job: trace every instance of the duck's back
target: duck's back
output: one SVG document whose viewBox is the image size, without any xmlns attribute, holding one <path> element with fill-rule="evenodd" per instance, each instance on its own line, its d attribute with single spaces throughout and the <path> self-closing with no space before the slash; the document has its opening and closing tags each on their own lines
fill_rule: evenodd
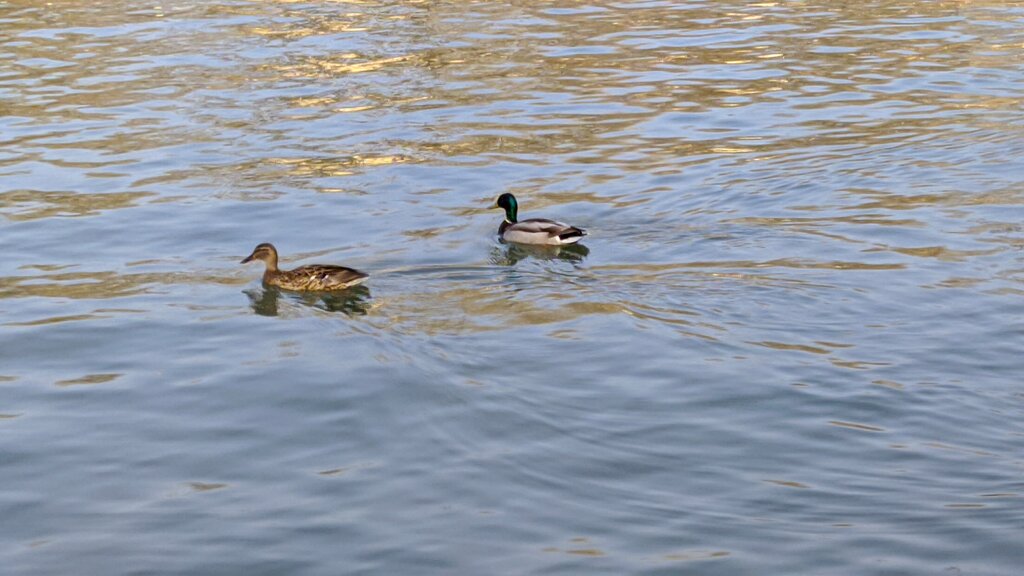
<svg viewBox="0 0 1024 576">
<path fill-rule="evenodd" d="M 357 285 L 368 278 L 368 274 L 348 267 L 329 265 L 314 265 L 301 266 L 292 270 L 266 274 L 264 280 L 268 283 L 285 289 L 307 291 L 325 291 L 342 289 Z"/>
<path fill-rule="evenodd" d="M 584 230 L 561 222 L 543 218 L 532 218 L 513 223 L 503 222 L 499 229 L 499 236 L 508 241 L 529 244 L 545 244 L 552 245 L 569 244 L 577 242 L 588 233 Z"/>
</svg>

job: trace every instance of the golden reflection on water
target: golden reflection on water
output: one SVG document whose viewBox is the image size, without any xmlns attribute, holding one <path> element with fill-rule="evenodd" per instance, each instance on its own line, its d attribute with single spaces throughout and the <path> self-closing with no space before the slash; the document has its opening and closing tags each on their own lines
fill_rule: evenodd
<svg viewBox="0 0 1024 576">
<path fill-rule="evenodd" d="M 59 387 L 65 387 L 87 385 L 94 385 L 108 383 L 120 378 L 124 374 L 116 373 L 103 373 L 99 374 L 89 374 L 78 378 L 61 380 L 54 384 Z"/>
<path fill-rule="evenodd" d="M 678 170 L 691 157 L 737 154 L 758 162 L 807 146 L 811 134 L 816 146 L 866 143 L 875 139 L 898 141 L 941 132 L 951 115 L 968 107 L 1014 112 L 1017 99 L 971 92 L 971 86 L 890 94 L 878 90 L 857 104 L 860 109 L 891 101 L 897 109 L 866 111 L 854 116 L 804 121 L 794 137 L 781 128 L 754 135 L 695 125 L 690 138 L 644 130 L 645 123 L 678 113 L 731 108 L 804 96 L 809 109 L 832 107 L 853 80 L 861 87 L 884 86 L 893 79 L 920 77 L 920 63 L 956 70 L 969 65 L 1003 67 L 1020 47 L 1003 42 L 987 26 L 960 21 L 949 37 L 908 43 L 902 36 L 905 7 L 881 3 L 866 11 L 828 4 L 755 3 L 730 12 L 702 3 L 671 11 L 659 6 L 631 8 L 628 27 L 617 16 L 616 3 L 594 3 L 602 12 L 574 12 L 575 2 L 516 5 L 429 3 L 330 3 L 321 10 L 296 9 L 291 2 L 267 2 L 233 6 L 190 6 L 185 13 L 201 19 L 232 14 L 267 17 L 266 24 L 226 26 L 225 37 L 268 39 L 286 44 L 317 36 L 340 39 L 339 50 L 258 63 L 248 76 L 262 85 L 296 79 L 367 77 L 342 92 L 326 87 L 321 93 L 284 99 L 282 108 L 261 106 L 268 120 L 287 117 L 286 107 L 321 108 L 325 116 L 426 103 L 432 107 L 507 104 L 506 109 L 430 126 L 432 137 L 400 142 L 409 157 L 546 154 L 563 149 L 587 152 L 571 161 L 612 165 L 624 170 Z M 76 115 L 85 103 L 95 110 L 143 102 L 148 90 L 181 84 L 151 72 L 127 82 L 111 81 L 109 90 L 96 86 L 36 108 L 9 110 L 16 116 L 52 117 L 54 106 Z M 284 159 L 292 176 L 301 179 L 349 176 L 402 156 L 388 155 L 360 160 L 333 160 L 314 155 Z M 116 23 L 159 25 L 160 11 L 142 10 L 115 18 L 95 5 L 64 3 L 81 9 L 54 13 L 53 27 L 102 27 Z M 343 40 L 375 28 L 385 21 L 413 41 L 400 55 L 353 51 Z M 914 18 L 936 18 L 917 27 L 943 33 L 953 25 L 940 19 L 993 5 L 985 3 L 936 2 L 914 6 Z M 87 65 L 55 69 L 19 68 L 25 79 L 36 76 L 65 85 L 77 85 L 99 71 Z M 131 37 L 91 38 L 89 62 L 119 62 L 121 48 L 140 44 Z M 21 55 L 51 58 L 81 44 L 74 34 L 18 48 Z M 485 46 L 471 36 L 480 31 L 460 26 L 466 9 L 493 20 L 495 29 Z M 556 35 L 534 34 L 527 43 L 507 30 L 520 18 L 558 26 Z M 153 51 L 169 52 L 214 39 L 203 35 L 162 35 Z M 248 83 L 245 73 L 211 74 L 179 67 L 176 71 L 207 83 L 226 80 L 224 87 Z M 543 90 L 549 86 L 571 95 L 578 110 L 562 106 L 544 114 Z M 136 131 L 130 138 L 96 140 L 92 146 L 122 153 L 149 137 Z M 151 131 L 154 146 L 183 138 L 167 131 Z M 13 32 L 30 31 L 38 24 L 31 18 L 14 18 Z M 541 105 L 540 114 L 527 114 L 517 100 Z M 737 37 L 730 42 L 713 34 L 715 29 L 734 31 Z M 260 162 L 234 167 L 244 172 L 257 172 Z M 783 34 L 756 33 L 760 27 L 777 27 Z M 646 158 L 643 164 L 620 160 L 634 154 Z M 665 29 L 675 32 L 674 42 L 662 37 Z M 270 183 L 275 176 L 269 173 L 256 182 Z M 850 25 L 832 26 L 836 18 Z M 927 115 L 912 111 L 927 106 Z M 834 16 L 822 18 L 822 7 Z"/>
<path fill-rule="evenodd" d="M 216 284 L 229 286 L 242 284 L 249 281 L 243 278 L 206 273 L 196 273 L 184 272 L 120 274 L 112 271 L 101 271 L 97 272 L 70 272 L 32 276 L 0 277 L 0 299 L 10 298 L 43 297 L 85 299 L 109 299 L 141 294 L 163 285 L 186 284 Z"/>
<path fill-rule="evenodd" d="M 35 190 L 14 190 L 0 193 L 0 215 L 14 221 L 21 221 L 64 216 L 87 216 L 96 214 L 102 211 L 134 207 L 141 200 L 155 195 L 143 192 L 116 192 L 91 194 L 71 191 L 61 192 L 51 192 Z"/>
<path fill-rule="evenodd" d="M 771 147 L 743 145 L 744 138 L 728 134 L 699 140 L 639 138 L 605 141 L 604 136 L 670 112 L 720 109 L 782 99 L 801 91 L 818 97 L 806 105 L 810 110 L 835 105 L 827 96 L 843 92 L 851 78 L 864 86 L 883 86 L 892 78 L 919 77 L 921 62 L 952 69 L 973 65 L 1005 65 L 993 56 L 1001 51 L 1008 57 L 1020 47 L 999 44 L 989 27 L 964 24 L 949 38 L 920 40 L 911 46 L 902 36 L 901 7 L 882 5 L 866 11 L 827 5 L 839 21 L 876 24 L 869 34 L 855 25 L 835 28 L 815 4 L 752 4 L 737 12 L 724 14 L 715 6 L 694 5 L 682 10 L 665 10 L 660 6 L 632 8 L 628 27 L 611 15 L 618 13 L 611 4 L 597 3 L 608 13 L 558 13 L 558 35 L 535 37 L 525 44 L 519 35 L 503 33 L 503 23 L 529 18 L 546 23 L 553 21 L 552 8 L 578 6 L 574 3 L 549 3 L 506 6 L 479 4 L 470 7 L 497 22 L 485 48 L 468 38 L 475 31 L 459 28 L 461 5 L 429 3 L 390 10 L 386 17 L 412 37 L 425 40 L 423 48 L 396 55 L 364 54 L 347 50 L 272 65 L 272 71 L 287 79 L 374 75 L 387 71 L 415 76 L 414 89 L 426 91 L 430 102 L 458 105 L 482 101 L 474 93 L 503 94 L 510 102 L 517 94 L 528 99 L 549 84 L 585 99 L 581 104 L 600 102 L 614 106 L 593 114 L 567 110 L 539 116 L 547 121 L 542 128 L 521 125 L 513 108 L 502 121 L 445 124 L 432 127 L 441 140 L 408 143 L 429 154 L 531 154 L 565 146 L 602 150 L 600 161 L 615 163 L 615 156 L 632 151 L 651 156 L 651 146 L 662 149 L 664 162 L 681 157 L 708 154 L 773 154 L 807 145 L 804 137 L 788 139 L 772 133 Z M 1011 111 L 1017 106 L 1014 98 L 971 93 L 968 85 L 952 90 L 935 90 L 892 98 L 878 91 L 870 104 L 889 101 L 908 108 L 919 105 L 939 108 L 937 113 L 876 119 L 864 114 L 808 122 L 818 145 L 859 144 L 872 139 L 909 138 L 944 127 L 943 111 L 958 112 L 966 106 Z M 283 24 L 281 29 L 251 28 L 249 34 L 344 36 L 352 24 L 372 18 L 357 11 L 339 19 L 299 14 L 301 22 Z M 940 18 L 979 6 L 948 1 L 915 6 L 915 18 L 936 17 L 932 27 L 940 33 L 951 25 Z M 731 45 L 707 33 L 710 25 L 740 31 L 754 26 L 799 29 L 800 33 L 765 35 L 753 40 L 740 35 Z M 327 113 L 365 109 L 373 103 L 330 109 L 339 100 L 333 96 L 313 96 L 298 100 L 299 106 L 324 107 Z M 375 88 L 368 85 L 363 97 L 373 99 L 411 96 L 391 84 Z M 686 42 L 673 44 L 643 30 L 672 30 Z M 530 67 L 531 75 L 495 74 L 493 70 L 514 66 Z M 757 78 L 753 72 L 768 63 L 786 73 Z M 453 92 L 436 79 L 461 80 L 471 87 Z M 678 75 L 678 82 L 644 79 L 644 74 Z M 613 100 L 606 91 L 621 87 L 626 92 Z M 455 136 L 469 127 L 478 134 Z M 760 135 L 757 144 L 766 144 L 766 135 Z"/>
<path fill-rule="evenodd" d="M 605 315 L 625 313 L 628 307 L 620 303 L 561 298 L 550 296 L 541 301 L 524 298 L 511 298 L 507 289 L 498 287 L 482 287 L 471 285 L 436 287 L 430 292 L 397 295 L 386 298 L 381 305 L 387 314 L 381 317 L 383 327 L 403 333 L 421 333 L 429 335 L 502 331 L 511 327 L 548 325 L 560 323 L 592 315 Z"/>
<path fill-rule="evenodd" d="M 67 322 L 90 320 L 104 318 L 109 318 L 110 316 L 95 314 L 74 314 L 76 315 L 58 316 L 36 320 L 20 322 L 9 322 L 4 325 L 11 326 L 37 326 Z"/>
</svg>

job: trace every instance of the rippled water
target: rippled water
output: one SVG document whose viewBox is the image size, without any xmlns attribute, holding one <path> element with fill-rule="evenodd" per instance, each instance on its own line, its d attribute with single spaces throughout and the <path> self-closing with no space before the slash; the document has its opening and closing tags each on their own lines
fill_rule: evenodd
<svg viewBox="0 0 1024 576">
<path fill-rule="evenodd" d="M 1016 2 L 570 2 L 182 1 L 168 2 L 0 1 L 0 507 L 0 563 L 12 574 L 1018 574 L 1024 561 L 1024 113 L 1024 9 Z M 258 267 L 237 262 L 262 240 L 275 242 L 288 263 L 339 262 L 372 272 L 364 291 L 305 297 L 260 287 Z M 519 196 L 523 215 L 561 218 L 591 230 L 581 250 L 553 252 L 503 246 L 493 237 L 501 214 L 486 207 L 504 190 Z"/>
</svg>

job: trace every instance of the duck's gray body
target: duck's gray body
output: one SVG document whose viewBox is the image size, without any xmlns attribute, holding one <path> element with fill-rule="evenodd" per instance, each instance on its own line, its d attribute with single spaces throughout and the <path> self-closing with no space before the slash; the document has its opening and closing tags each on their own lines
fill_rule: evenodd
<svg viewBox="0 0 1024 576">
<path fill-rule="evenodd" d="M 586 230 L 557 221 L 541 218 L 533 218 L 520 221 L 517 219 L 518 207 L 517 201 L 511 193 L 504 193 L 495 201 L 495 207 L 502 208 L 505 212 L 505 218 L 499 227 L 498 234 L 505 241 L 523 244 L 546 245 L 557 246 L 577 243 L 587 234 Z"/>
<path fill-rule="evenodd" d="M 560 222 L 548 219 L 534 218 L 515 222 L 503 221 L 499 227 L 498 234 L 505 241 L 525 244 L 558 245 L 573 244 L 580 241 L 587 233 L 585 230 Z"/>
</svg>

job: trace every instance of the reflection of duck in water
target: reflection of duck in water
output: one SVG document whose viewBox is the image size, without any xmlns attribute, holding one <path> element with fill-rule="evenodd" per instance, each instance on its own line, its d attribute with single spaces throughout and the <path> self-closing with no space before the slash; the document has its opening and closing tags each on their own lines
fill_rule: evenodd
<svg viewBox="0 0 1024 576">
<path fill-rule="evenodd" d="M 505 241 L 523 244 L 557 246 L 577 243 L 587 234 L 585 230 L 557 221 L 541 218 L 533 218 L 520 221 L 517 218 L 518 206 L 517 201 L 511 193 L 504 193 L 498 197 L 493 207 L 502 208 L 505 212 L 505 218 L 499 228 L 498 233 L 501 239 Z"/>
<path fill-rule="evenodd" d="M 278 265 L 278 254 L 274 246 L 268 243 L 260 243 L 250 255 L 240 262 L 244 264 L 256 260 L 261 260 L 267 265 L 262 279 L 265 284 L 293 291 L 328 291 L 345 289 L 356 285 L 368 279 L 368 274 L 342 266 L 313 264 L 299 267 L 292 270 L 279 270 Z"/>
<path fill-rule="evenodd" d="M 582 262 L 589 254 L 589 249 L 581 244 L 576 244 L 559 246 L 537 245 L 530 245 L 510 243 L 503 247 L 495 246 L 490 260 L 497 265 L 513 265 L 524 259 L 531 258 L 542 260 L 558 260 L 575 263 Z"/>
<path fill-rule="evenodd" d="M 243 291 L 250 300 L 250 305 L 255 313 L 264 316 L 278 316 L 280 311 L 280 305 L 285 303 L 286 309 L 289 302 L 330 312 L 341 312 L 349 316 L 365 315 L 371 306 L 371 295 L 369 289 L 364 286 L 356 286 L 348 290 L 329 292 L 307 292 L 292 294 L 287 294 L 273 286 L 266 286 L 261 289 L 250 289 Z"/>
</svg>

